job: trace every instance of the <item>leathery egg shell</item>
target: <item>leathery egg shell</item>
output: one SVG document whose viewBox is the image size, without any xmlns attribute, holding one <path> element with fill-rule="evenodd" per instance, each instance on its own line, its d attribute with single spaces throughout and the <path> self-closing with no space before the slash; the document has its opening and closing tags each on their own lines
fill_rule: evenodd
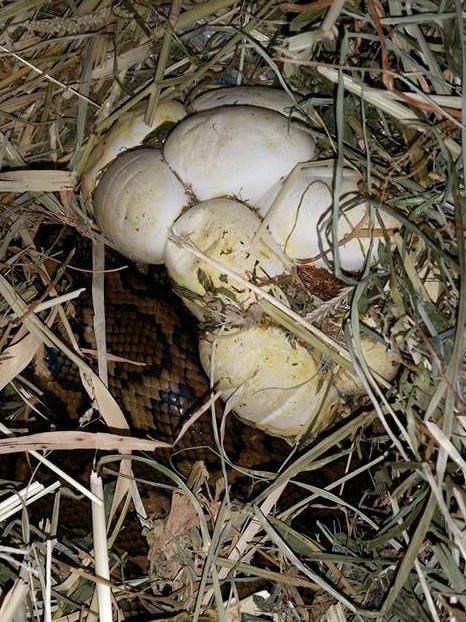
<svg viewBox="0 0 466 622">
<path fill-rule="evenodd" d="M 112 162 L 101 177 L 94 196 L 94 208 L 96 220 L 102 231 L 113 243 L 116 249 L 124 255 L 136 261 L 148 263 L 162 263 L 166 242 L 171 225 L 188 203 L 189 199 L 182 184 L 164 161 L 161 151 L 156 149 L 137 149 L 124 153 Z"/>
<path fill-rule="evenodd" d="M 168 164 L 201 201 L 219 197 L 232 196 L 254 205 L 267 189 L 292 170 L 297 163 L 312 159 L 315 152 L 315 142 L 313 138 L 278 112 L 251 106 L 227 106 L 198 112 L 181 121 L 168 136 L 164 146 L 164 155 Z"/>
<path fill-rule="evenodd" d="M 326 166 L 309 166 L 297 167 L 282 185 L 278 184 L 267 193 L 268 201 L 263 198 L 259 207 L 262 213 L 266 213 L 263 226 L 282 247 L 290 258 L 297 260 L 312 260 L 318 265 L 325 265 L 322 254 L 326 254 L 328 259 L 332 260 L 332 251 L 328 233 L 331 229 L 334 167 L 330 164 Z M 368 204 L 357 197 L 359 175 L 350 169 L 343 169 L 340 199 L 340 214 L 338 224 L 340 266 L 347 271 L 357 271 L 363 268 L 370 248 L 371 234 L 370 214 Z M 374 218 L 374 237 L 370 261 L 377 259 L 378 240 L 383 240 L 383 232 L 377 218 Z M 396 220 L 380 213 L 385 229 L 395 228 L 399 225 Z"/>
<path fill-rule="evenodd" d="M 284 115 L 288 116 L 292 110 L 295 103 L 292 97 L 283 90 L 266 86 L 240 86 L 236 87 L 223 87 L 210 89 L 199 95 L 192 100 L 189 105 L 189 109 L 195 111 L 200 111 L 222 106 L 245 105 L 249 105 L 277 111 Z"/>
<path fill-rule="evenodd" d="M 292 345 L 284 332 L 280 328 L 259 326 L 244 330 L 215 335 L 207 334 L 201 337 L 199 347 L 201 364 L 208 375 L 212 373 L 215 384 L 236 414 L 246 421 L 270 434 L 283 437 L 300 437 L 305 433 L 316 433 L 331 424 L 338 397 L 336 390 L 325 381 L 312 355 L 298 343 Z"/>
<path fill-rule="evenodd" d="M 252 240 L 261 222 L 258 216 L 246 205 L 231 199 L 214 199 L 196 204 L 180 216 L 172 226 L 173 235 L 189 239 L 194 245 L 211 258 L 220 262 L 246 279 L 254 271 L 257 276 L 274 276 L 288 270 L 279 246 L 274 248 L 260 241 L 256 246 Z M 165 263 L 170 277 L 181 288 L 201 296 L 206 294 L 206 280 L 219 297 L 230 303 L 238 302 L 246 303 L 250 296 L 249 290 L 227 275 L 223 274 L 206 262 L 196 257 L 186 249 L 169 240 L 165 252 Z"/>
<path fill-rule="evenodd" d="M 144 120 L 147 103 L 143 102 L 114 124 L 97 145 L 90 156 L 83 174 L 81 187 L 85 196 L 90 197 L 95 187 L 99 177 L 104 168 L 120 154 L 127 150 L 141 145 L 146 137 L 154 130 L 166 123 L 176 123 L 187 115 L 185 109 L 180 102 L 173 100 L 160 102 L 157 106 L 153 124 L 148 126 Z"/>
</svg>

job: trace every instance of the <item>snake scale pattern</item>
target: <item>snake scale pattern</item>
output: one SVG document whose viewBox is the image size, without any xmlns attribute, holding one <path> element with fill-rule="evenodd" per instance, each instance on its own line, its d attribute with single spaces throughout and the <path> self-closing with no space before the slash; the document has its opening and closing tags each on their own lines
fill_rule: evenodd
<svg viewBox="0 0 466 622">
<path fill-rule="evenodd" d="M 163 268 L 156 266 L 140 268 L 110 250 L 107 254 L 107 268 L 128 266 L 124 269 L 107 272 L 105 278 L 105 311 L 107 351 L 112 359 L 108 361 L 109 389 L 126 416 L 133 434 L 172 442 L 186 420 L 204 401 L 210 394 L 207 378 L 198 360 L 196 327 L 177 297 L 172 292 L 168 278 Z M 82 386 L 77 367 L 56 349 L 47 349 L 36 367 L 36 378 L 44 393 L 44 402 L 53 405 L 50 411 L 66 413 L 69 426 L 75 430 L 81 418 L 89 411 L 90 402 Z M 257 468 L 276 463 L 289 453 L 290 448 L 285 442 L 253 429 L 230 415 L 227 419 L 224 447 L 228 456 L 246 466 Z M 86 287 L 84 294 L 72 304 L 71 323 L 81 347 L 86 351 L 95 350 L 93 331 L 93 312 L 91 298 L 90 245 L 72 238 L 66 241 L 80 248 L 71 262 L 86 271 L 68 270 L 70 288 Z M 177 467 L 187 473 L 194 462 L 201 459 L 212 464 L 218 462 L 210 412 L 208 411 L 191 425 L 177 446 Z M 96 356 L 89 356 L 88 363 L 96 368 Z M 62 420 L 53 422 L 60 428 L 65 424 Z M 164 452 L 158 452 L 162 458 L 166 459 Z"/>
</svg>

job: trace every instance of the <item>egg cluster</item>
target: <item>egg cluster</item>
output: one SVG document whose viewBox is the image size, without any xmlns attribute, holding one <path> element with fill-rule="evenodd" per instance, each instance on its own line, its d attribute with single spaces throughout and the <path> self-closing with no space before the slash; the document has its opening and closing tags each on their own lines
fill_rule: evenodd
<svg viewBox="0 0 466 622">
<path fill-rule="evenodd" d="M 333 162 L 316 162 L 316 141 L 294 112 L 292 99 L 283 91 L 266 87 L 213 88 L 187 104 L 188 113 L 181 103 L 173 101 L 160 103 L 152 128 L 144 123 L 144 107 L 136 108 L 130 116 L 114 125 L 91 156 L 81 183 L 84 195 L 92 201 L 95 219 L 104 234 L 121 253 L 138 262 L 164 263 L 188 309 L 200 320 L 219 319 L 218 308 L 244 313 L 258 297 L 244 282 L 251 280 L 270 292 L 270 278 L 288 272 L 295 261 L 307 259 L 317 266 L 326 265 L 336 245 L 342 270 L 357 271 L 377 257 L 377 235 L 395 224 L 385 219 L 374 227 L 367 204 L 359 199 L 357 173 L 345 168 L 340 176 L 338 222 L 333 216 L 335 170 Z M 243 329 L 223 327 L 200 336 L 200 362 L 228 402 L 228 409 L 267 432 L 289 438 L 299 438 L 305 433 L 317 433 L 330 423 L 341 395 L 361 393 L 361 382 L 340 373 L 323 374 L 321 357 L 298 344 L 292 344 L 282 329 L 262 324 Z M 363 345 L 367 352 L 378 351 L 369 364 L 386 379 L 392 379 L 397 369 L 383 346 L 369 339 Z M 148 135 L 166 122 L 175 124 L 160 150 L 142 146 Z M 181 239 L 192 246 L 177 243 Z"/>
</svg>

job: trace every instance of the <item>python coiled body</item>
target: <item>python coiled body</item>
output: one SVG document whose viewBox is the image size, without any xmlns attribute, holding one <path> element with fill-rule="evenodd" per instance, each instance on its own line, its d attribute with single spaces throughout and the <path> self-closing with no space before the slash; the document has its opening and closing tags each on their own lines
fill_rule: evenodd
<svg viewBox="0 0 466 622">
<path fill-rule="evenodd" d="M 210 393 L 208 380 L 200 365 L 198 357 L 196 329 L 191 318 L 173 293 L 163 268 L 154 266 L 144 270 L 113 252 L 108 252 L 109 266 L 127 266 L 122 269 L 108 271 L 105 276 L 105 312 L 109 389 L 124 413 L 133 434 L 173 442 L 185 421 L 203 403 Z M 90 403 L 82 386 L 77 367 L 57 350 L 46 350 L 39 366 L 39 383 L 45 392 L 44 399 L 68 414 L 70 426 L 75 427 L 82 416 L 89 411 Z M 248 466 L 270 464 L 288 452 L 289 448 L 284 441 L 270 437 L 229 416 L 224 441 L 224 449 L 231 459 L 244 461 Z M 81 347 L 86 351 L 95 351 L 93 331 L 93 311 L 91 298 L 90 245 L 86 245 L 87 251 L 79 251 L 73 261 L 89 272 L 71 272 L 71 287 L 86 287 L 85 294 L 73 302 L 72 325 Z M 179 465 L 187 472 L 194 461 L 200 459 L 209 462 L 219 462 L 214 436 L 210 411 L 206 413 L 190 425 L 177 448 Z M 96 357 L 92 356 L 87 360 L 91 366 L 96 367 Z"/>
<path fill-rule="evenodd" d="M 178 298 L 173 294 L 164 269 L 154 267 L 141 269 L 124 258 L 110 251 L 106 267 L 113 269 L 105 274 L 105 310 L 109 389 L 126 417 L 133 435 L 173 441 L 185 421 L 210 395 L 209 382 L 199 363 L 197 330 Z M 29 379 L 43 392 L 35 408 L 47 417 L 36 417 L 32 411 L 28 424 L 30 432 L 47 430 L 47 418 L 54 429 L 84 429 L 88 431 L 108 431 L 95 410 L 82 384 L 78 369 L 68 358 L 55 348 L 44 348 L 30 371 Z M 248 426 L 230 414 L 226 419 L 222 446 L 229 461 L 226 466 L 231 498 L 244 501 L 255 495 L 265 471 L 276 472 L 289 455 L 291 449 L 287 443 Z M 216 491 L 216 481 L 226 473 L 220 462 L 211 413 L 209 409 L 190 425 L 180 442 L 172 449 L 157 449 L 149 458 L 166 466 L 188 481 L 196 461 L 203 460 L 208 474 L 207 486 Z M 66 305 L 67 316 L 84 357 L 92 368 L 97 369 L 93 332 L 92 283 L 90 244 L 85 244 L 69 262 L 85 272 L 67 268 L 57 287 L 60 293 L 85 286 L 84 295 Z M 80 542 L 92 531 L 91 505 L 86 497 L 76 498 L 76 491 L 62 481 L 56 534 L 60 541 Z M 113 552 L 129 560 L 125 572 L 132 576 L 147 575 L 149 546 L 136 509 L 130 507 L 113 547 Z M 133 461 L 133 473 L 140 483 L 138 487 L 147 517 L 164 518 L 170 509 L 172 480 L 145 463 Z M 1 462 L 0 477 L 16 481 L 19 489 L 32 480 L 48 485 L 58 480 L 56 473 L 21 454 L 10 454 Z M 88 487 L 90 473 L 103 452 L 78 449 L 52 452 L 48 458 L 71 477 Z M 50 521 L 58 498 L 48 494 L 29 508 L 30 523 L 37 526 L 44 518 Z M 74 235 L 67 237 L 59 257 L 66 257 L 70 248 L 82 247 L 82 241 Z M 118 470 L 118 457 L 108 470 L 103 470 L 105 484 L 113 484 Z M 58 321 L 53 329 L 67 342 L 67 333 Z M 245 469 L 261 471 L 260 479 L 245 474 Z M 46 255 L 53 246 L 49 243 L 41 245 Z M 217 425 L 221 416 L 221 405 L 217 404 Z M 231 464 L 243 467 L 237 470 Z"/>
</svg>

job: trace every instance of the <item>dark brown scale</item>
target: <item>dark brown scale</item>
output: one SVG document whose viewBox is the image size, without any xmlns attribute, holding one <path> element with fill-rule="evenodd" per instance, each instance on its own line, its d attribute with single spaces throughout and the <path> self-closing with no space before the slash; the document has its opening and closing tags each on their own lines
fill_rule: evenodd
<svg viewBox="0 0 466 622">
<path fill-rule="evenodd" d="M 129 363 L 110 361 L 108 365 L 109 389 L 123 410 L 133 431 L 172 442 L 182 420 L 200 400 L 208 395 L 209 389 L 205 376 L 199 367 L 193 343 L 195 336 L 171 302 L 152 294 L 147 283 L 147 289 L 140 290 L 138 286 L 143 285 L 141 275 L 111 273 L 105 278 L 107 351 L 112 355 L 145 364 L 140 366 Z M 83 311 L 83 325 L 92 326 L 92 310 L 88 307 Z M 205 426 L 195 426 L 191 434 L 201 435 Z M 88 347 L 95 347 L 92 342 Z"/>
</svg>

